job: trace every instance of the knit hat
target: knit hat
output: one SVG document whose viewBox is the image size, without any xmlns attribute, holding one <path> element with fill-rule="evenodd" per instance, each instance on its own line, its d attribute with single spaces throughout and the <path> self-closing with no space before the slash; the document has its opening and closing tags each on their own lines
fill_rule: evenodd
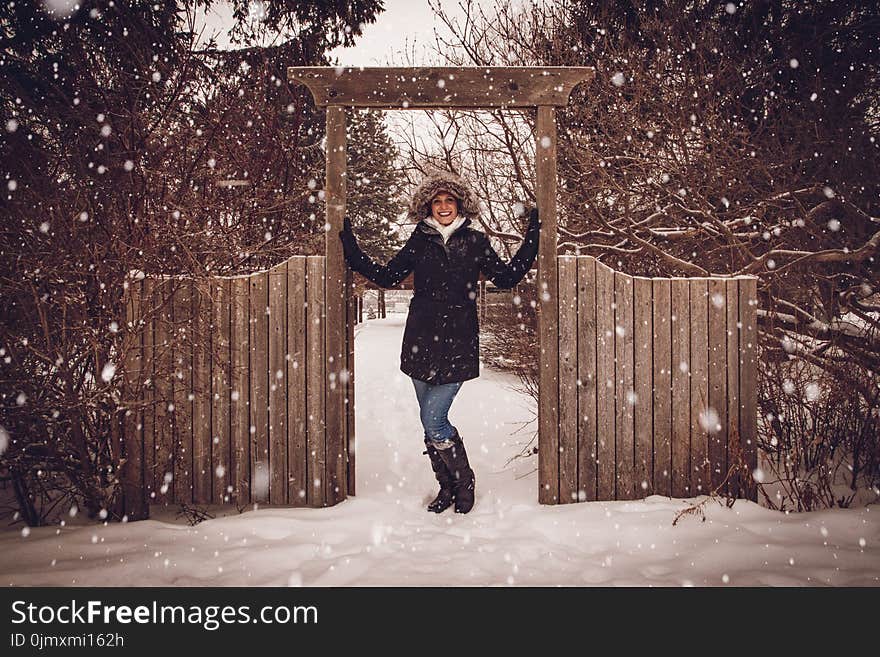
<svg viewBox="0 0 880 657">
<path fill-rule="evenodd" d="M 412 197 L 408 213 L 409 220 L 415 222 L 419 221 L 431 214 L 431 202 L 436 195 L 441 192 L 449 193 L 459 201 L 459 213 L 473 220 L 480 214 L 479 201 L 469 186 L 460 176 L 448 171 L 437 169 L 431 169 L 416 189 Z"/>
</svg>

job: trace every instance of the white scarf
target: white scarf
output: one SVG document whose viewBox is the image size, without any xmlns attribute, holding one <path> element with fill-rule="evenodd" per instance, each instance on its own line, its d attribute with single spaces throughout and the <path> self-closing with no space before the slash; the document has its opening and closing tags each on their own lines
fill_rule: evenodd
<svg viewBox="0 0 880 657">
<path fill-rule="evenodd" d="M 425 222 L 439 231 L 445 243 L 447 242 L 449 238 L 461 224 L 465 221 L 466 217 L 462 215 L 458 215 L 450 224 L 445 226 L 439 223 L 432 215 L 425 218 Z"/>
</svg>

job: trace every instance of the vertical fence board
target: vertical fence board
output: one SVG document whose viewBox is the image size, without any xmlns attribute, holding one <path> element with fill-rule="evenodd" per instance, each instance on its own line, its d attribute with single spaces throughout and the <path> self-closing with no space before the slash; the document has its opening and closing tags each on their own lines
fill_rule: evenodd
<svg viewBox="0 0 880 657">
<path fill-rule="evenodd" d="M 708 361 L 709 398 L 707 415 L 704 422 L 704 427 L 708 434 L 708 454 L 711 477 L 708 490 L 714 490 L 720 486 L 726 475 L 727 427 L 727 333 L 726 319 L 727 315 L 726 282 L 722 279 L 709 279 L 708 284 Z"/>
<path fill-rule="evenodd" d="M 632 401 L 634 392 L 633 361 L 633 278 L 617 271 L 614 275 L 615 291 L 615 359 L 616 373 L 615 377 L 616 415 L 615 419 L 616 499 L 633 499 L 635 492 L 633 488 L 634 458 L 633 408 Z"/>
<path fill-rule="evenodd" d="M 210 291 L 208 281 L 193 285 L 192 307 L 193 321 L 193 368 L 192 385 L 194 397 L 192 407 L 193 417 L 192 421 L 193 433 L 192 439 L 193 451 L 193 501 L 202 504 L 211 503 L 212 479 L 211 456 L 212 448 L 211 387 L 211 365 L 212 337 Z"/>
<path fill-rule="evenodd" d="M 174 502 L 178 504 L 188 504 L 193 502 L 193 450 L 192 377 L 193 351 L 192 284 L 191 280 L 180 280 L 174 296 L 174 333 L 173 337 L 174 407 L 173 420 L 174 434 L 174 459 L 173 479 Z"/>
<path fill-rule="evenodd" d="M 673 497 L 686 497 L 692 494 L 691 475 L 690 432 L 690 287 L 687 279 L 672 279 L 671 284 L 671 361 L 672 399 L 671 414 L 672 418 L 671 455 L 671 493 Z"/>
<path fill-rule="evenodd" d="M 287 364 L 285 358 L 287 343 L 287 263 L 285 262 L 271 269 L 268 273 L 268 329 L 269 337 L 268 360 L 269 387 L 268 391 L 269 421 L 268 451 L 269 482 L 268 499 L 271 504 L 283 505 L 287 503 L 287 396 Z"/>
<path fill-rule="evenodd" d="M 757 465 L 756 425 L 757 421 L 757 368 L 758 346 L 757 319 L 757 279 L 739 279 L 739 313 L 742 327 L 740 333 L 740 440 L 749 473 L 753 472 Z M 757 489 L 752 478 L 747 476 L 744 486 L 746 498 L 757 501 Z"/>
<path fill-rule="evenodd" d="M 212 442 L 211 458 L 212 480 L 212 502 L 218 504 L 229 501 L 229 495 L 232 491 L 228 489 L 233 479 L 230 452 L 230 395 L 232 386 L 230 374 L 230 343 L 232 332 L 230 306 L 230 280 L 220 278 L 212 282 L 211 294 L 212 352 L 211 386 L 212 398 L 211 426 Z"/>
<path fill-rule="evenodd" d="M 596 308 L 597 356 L 596 382 L 597 392 L 597 444 L 598 498 L 604 500 L 615 499 L 615 348 L 614 272 L 609 268 L 597 260 L 596 267 Z"/>
<path fill-rule="evenodd" d="M 578 415 L 576 382 L 577 378 L 578 329 L 577 324 L 577 259 L 572 256 L 561 256 L 557 259 L 559 306 L 558 326 L 559 330 L 559 423 L 559 503 L 576 502 L 578 493 L 578 452 L 577 437 Z"/>
<path fill-rule="evenodd" d="M 252 502 L 269 502 L 269 445 L 268 408 L 269 403 L 268 390 L 269 381 L 268 362 L 268 272 L 261 272 L 250 276 L 250 295 L 249 316 L 251 340 L 250 345 L 250 416 L 251 428 L 250 445 L 251 453 L 250 476 Z"/>
<path fill-rule="evenodd" d="M 324 324 L 326 357 L 325 402 L 325 443 L 326 465 L 324 492 L 326 505 L 334 505 L 346 497 L 346 439 L 345 434 L 346 416 L 345 395 L 347 386 L 341 381 L 342 373 L 346 368 L 346 301 L 349 292 L 347 270 L 338 233 L 342 227 L 346 204 L 346 152 L 347 146 L 345 108 L 331 105 L 326 112 L 326 216 L 328 229 L 325 234 L 325 311 L 327 320 Z"/>
<path fill-rule="evenodd" d="M 652 279 L 636 277 L 633 281 L 633 379 L 634 398 L 631 407 L 633 411 L 634 443 L 633 496 L 637 498 L 645 497 L 654 493 L 653 471 L 654 466 L 653 425 L 653 320 L 652 313 L 653 301 Z"/>
<path fill-rule="evenodd" d="M 154 445 L 155 455 L 153 466 L 154 489 L 156 493 L 155 503 L 165 505 L 173 502 L 173 477 L 174 473 L 173 460 L 174 446 L 173 423 L 173 354 L 172 350 L 173 318 L 173 292 L 175 283 L 172 279 L 158 282 L 156 290 L 158 307 L 155 328 L 155 356 L 156 367 L 154 378 L 157 404 L 156 409 L 155 427 L 157 433 Z"/>
<path fill-rule="evenodd" d="M 691 279 L 690 284 L 691 335 L 690 356 L 691 388 L 691 404 L 690 411 L 691 437 L 692 495 L 707 494 L 710 490 L 710 472 L 708 455 L 708 434 L 704 425 L 709 402 L 708 395 L 708 290 L 707 279 Z"/>
<path fill-rule="evenodd" d="M 671 280 L 657 278 L 652 281 L 653 304 L 652 310 L 653 394 L 652 412 L 653 416 L 653 491 L 657 494 L 672 496 L 671 483 L 672 463 L 671 459 L 672 441 L 672 375 L 671 304 Z M 641 412 L 648 412 L 643 406 Z"/>
<path fill-rule="evenodd" d="M 156 397 L 155 393 L 157 364 L 155 360 L 154 345 L 155 339 L 154 334 L 158 304 L 155 289 L 155 280 L 148 277 L 143 282 L 142 304 L 141 308 L 144 321 L 143 350 L 144 355 L 142 399 L 144 403 L 143 420 L 143 460 L 145 498 L 148 505 L 155 502 L 158 491 L 155 486 L 156 458 Z"/>
<path fill-rule="evenodd" d="M 249 372 L 250 345 L 249 328 L 249 277 L 237 277 L 231 280 L 231 356 L 232 370 L 231 374 L 233 387 L 230 396 L 230 417 L 232 472 L 235 501 L 240 505 L 248 504 L 251 498 L 249 393 L 250 395 Z"/>
<path fill-rule="evenodd" d="M 145 361 L 144 356 L 142 319 L 143 299 L 143 280 L 129 280 L 126 295 L 124 402 L 126 407 L 124 420 L 123 448 L 125 452 L 119 456 L 125 458 L 121 473 L 123 485 L 123 503 L 120 509 L 132 520 L 144 519 L 148 517 L 148 509 L 146 505 L 144 479 L 144 437 L 143 428 L 144 405 L 142 397 Z"/>
<path fill-rule="evenodd" d="M 306 318 L 306 256 L 295 256 L 288 261 L 288 316 L 287 349 L 290 356 L 287 381 L 288 391 L 288 499 L 290 504 L 296 506 L 306 506 L 308 490 L 306 465 L 307 461 L 306 439 L 307 431 L 307 364 L 306 337 L 310 330 Z"/>
<path fill-rule="evenodd" d="M 578 420 L 579 424 L 578 439 L 578 491 L 580 500 L 597 500 L 597 410 L 596 406 L 597 380 L 597 372 L 596 279 L 596 264 L 593 258 L 578 257 L 577 299 L 578 309 Z"/>
<path fill-rule="evenodd" d="M 741 495 L 737 485 L 738 471 L 731 472 L 731 467 L 736 464 L 740 453 L 739 442 L 739 330 L 738 326 L 739 318 L 738 280 L 727 280 L 725 284 L 726 312 L 727 410 L 727 443 L 725 451 L 725 475 L 730 472 L 730 479 L 725 489 L 727 494 L 737 497 Z"/>
<path fill-rule="evenodd" d="M 324 394 L 326 386 L 325 361 L 326 354 L 324 340 L 324 288 L 323 284 L 324 264 L 324 256 L 308 256 L 306 289 L 308 326 L 307 331 L 307 407 L 308 419 L 307 442 L 307 494 L 310 506 L 318 507 L 326 505 L 324 492 L 326 475 L 325 412 Z"/>
</svg>

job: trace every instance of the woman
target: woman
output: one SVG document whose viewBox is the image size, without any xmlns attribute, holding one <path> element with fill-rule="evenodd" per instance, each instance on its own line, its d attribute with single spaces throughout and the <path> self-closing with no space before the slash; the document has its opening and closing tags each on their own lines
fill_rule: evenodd
<svg viewBox="0 0 880 657">
<path fill-rule="evenodd" d="M 407 216 L 418 224 L 403 247 L 384 267 L 375 263 L 359 248 L 347 216 L 340 235 L 346 260 L 351 268 L 382 288 L 394 287 L 414 270 L 414 294 L 411 300 L 402 343 L 400 369 L 412 379 L 420 409 L 420 418 L 425 431 L 424 440 L 434 473 L 440 485 L 440 492 L 427 508 L 439 514 L 454 503 L 456 513 L 468 513 L 474 504 L 475 476 L 470 466 L 461 436 L 447 417 L 452 402 L 464 381 L 479 377 L 479 333 L 476 299 L 480 271 L 500 289 L 513 288 L 531 267 L 537 254 L 540 225 L 537 209 L 532 209 L 524 242 L 508 266 L 500 259 L 485 234 L 469 226 L 479 213 L 478 199 L 461 178 L 450 172 L 436 171 L 429 173 L 413 194 Z"/>
</svg>

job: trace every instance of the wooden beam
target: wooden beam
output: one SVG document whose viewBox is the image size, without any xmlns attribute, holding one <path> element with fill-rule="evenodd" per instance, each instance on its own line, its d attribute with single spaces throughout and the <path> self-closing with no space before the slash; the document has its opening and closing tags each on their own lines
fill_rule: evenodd
<svg viewBox="0 0 880 657">
<path fill-rule="evenodd" d="M 334 106 L 371 107 L 389 109 L 532 107 L 543 106 L 565 106 L 575 85 L 593 78 L 596 71 L 590 67 L 435 67 L 414 68 L 403 67 L 288 67 L 288 80 L 303 84 L 309 88 L 317 106 Z"/>
<path fill-rule="evenodd" d="M 558 366 L 558 292 L 556 246 L 557 227 L 556 206 L 556 177 L 557 173 L 555 108 L 541 105 L 537 111 L 536 134 L 536 171 L 538 208 L 542 224 L 539 241 L 537 291 L 537 311 L 539 342 L 539 391 L 538 418 L 539 440 L 539 504 L 559 504 L 559 415 L 558 392 L 559 377 Z"/>
<path fill-rule="evenodd" d="M 326 356 L 326 376 L 324 380 L 326 408 L 326 475 L 324 505 L 334 505 L 346 497 L 347 480 L 346 467 L 346 384 L 341 380 L 347 377 L 346 313 L 345 301 L 348 296 L 346 267 L 338 234 L 341 229 L 346 209 L 347 182 L 346 173 L 346 117 L 343 107 L 334 106 L 327 109 L 326 120 L 326 205 L 325 262 Z"/>
</svg>

